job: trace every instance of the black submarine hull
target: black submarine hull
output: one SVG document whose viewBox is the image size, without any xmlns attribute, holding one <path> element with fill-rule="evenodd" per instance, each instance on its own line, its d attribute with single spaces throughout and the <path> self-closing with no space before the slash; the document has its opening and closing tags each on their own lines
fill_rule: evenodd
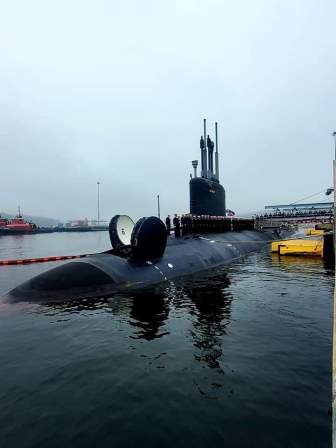
<svg viewBox="0 0 336 448">
<path fill-rule="evenodd" d="M 91 255 L 83 259 L 66 263 L 40 274 L 15 288 L 7 294 L 10 301 L 54 301 L 107 296 L 119 291 L 131 291 L 144 289 L 180 277 L 211 269 L 228 263 L 247 254 L 261 249 L 266 243 L 281 237 L 280 233 L 276 230 L 264 231 L 247 231 L 228 232 L 217 234 L 192 235 L 179 238 L 169 237 L 164 255 L 160 259 L 142 262 L 131 262 L 127 259 L 107 252 Z"/>
</svg>

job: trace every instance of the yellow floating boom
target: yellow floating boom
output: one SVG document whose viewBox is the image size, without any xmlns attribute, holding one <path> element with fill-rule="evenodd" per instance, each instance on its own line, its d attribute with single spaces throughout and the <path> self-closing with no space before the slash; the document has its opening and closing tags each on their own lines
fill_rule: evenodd
<svg viewBox="0 0 336 448">
<path fill-rule="evenodd" d="M 305 233 L 306 233 L 307 236 L 319 236 L 324 234 L 324 230 L 318 229 L 314 229 L 310 228 L 312 229 L 307 229 Z"/>
<path fill-rule="evenodd" d="M 276 252 L 282 255 L 304 255 L 323 256 L 323 237 L 318 239 L 301 239 L 285 240 L 278 242 L 272 242 L 272 252 Z"/>
</svg>

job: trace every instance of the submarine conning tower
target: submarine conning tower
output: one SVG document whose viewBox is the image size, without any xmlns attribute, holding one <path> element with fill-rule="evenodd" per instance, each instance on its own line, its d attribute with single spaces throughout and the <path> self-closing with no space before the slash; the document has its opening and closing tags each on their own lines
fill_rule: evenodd
<svg viewBox="0 0 336 448">
<path fill-rule="evenodd" d="M 194 176 L 190 180 L 189 186 L 190 190 L 190 214 L 195 215 L 225 216 L 226 209 L 225 194 L 225 190 L 219 181 L 219 167 L 218 144 L 218 125 L 216 121 L 215 126 L 215 145 L 210 136 L 206 134 L 206 119 L 204 119 L 204 135 L 200 138 L 201 161 L 201 177 L 197 176 L 198 159 L 191 162 L 194 170 Z M 215 170 L 213 164 L 213 158 L 215 155 Z M 215 147 L 215 154 L 214 151 L 214 145 Z"/>
</svg>

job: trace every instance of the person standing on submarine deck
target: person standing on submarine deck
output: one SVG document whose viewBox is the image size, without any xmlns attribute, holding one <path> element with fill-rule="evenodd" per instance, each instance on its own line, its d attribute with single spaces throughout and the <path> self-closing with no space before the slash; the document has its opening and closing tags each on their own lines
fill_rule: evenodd
<svg viewBox="0 0 336 448">
<path fill-rule="evenodd" d="M 180 237 L 181 233 L 180 219 L 179 218 L 177 214 L 176 213 L 173 220 L 174 228 L 175 237 Z"/>
<path fill-rule="evenodd" d="M 166 218 L 165 223 L 166 223 L 167 233 L 168 237 L 170 235 L 171 227 L 171 221 L 170 216 L 169 214 Z"/>
</svg>

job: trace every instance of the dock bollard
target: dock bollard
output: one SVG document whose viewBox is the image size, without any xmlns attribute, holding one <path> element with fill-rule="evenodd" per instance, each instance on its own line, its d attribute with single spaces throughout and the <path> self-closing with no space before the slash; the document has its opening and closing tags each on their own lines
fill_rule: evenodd
<svg viewBox="0 0 336 448">
<path fill-rule="evenodd" d="M 323 247 L 323 258 L 326 264 L 330 266 L 334 266 L 335 264 L 335 260 L 334 241 L 334 237 L 332 232 L 324 233 L 323 238 L 324 242 Z"/>
</svg>

